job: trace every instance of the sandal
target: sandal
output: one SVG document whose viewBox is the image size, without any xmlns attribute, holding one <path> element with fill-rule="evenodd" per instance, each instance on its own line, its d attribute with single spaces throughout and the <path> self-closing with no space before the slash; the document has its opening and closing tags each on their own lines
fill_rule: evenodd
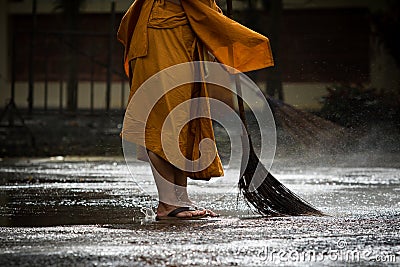
<svg viewBox="0 0 400 267">
<path fill-rule="evenodd" d="M 198 216 L 184 217 L 177 217 L 176 215 L 182 212 L 187 211 L 195 211 L 197 210 L 190 207 L 180 207 L 173 210 L 165 216 L 156 216 L 156 221 L 165 220 L 194 220 L 199 219 L 203 217 L 207 216 L 207 214 L 197 215 Z"/>
</svg>

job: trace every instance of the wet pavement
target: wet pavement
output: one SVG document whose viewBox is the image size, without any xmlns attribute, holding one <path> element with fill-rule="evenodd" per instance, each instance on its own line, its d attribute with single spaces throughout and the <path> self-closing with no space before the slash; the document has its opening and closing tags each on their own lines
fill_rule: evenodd
<svg viewBox="0 0 400 267">
<path fill-rule="evenodd" d="M 231 184 L 210 184 L 192 181 L 190 187 L 193 197 L 200 205 L 214 210 L 222 215 L 217 218 L 174 222 L 155 222 L 148 208 L 156 206 L 156 200 L 142 191 L 151 179 L 151 171 L 144 162 L 132 162 L 130 166 L 131 174 L 122 158 L 92 158 L 54 157 L 56 158 L 4 160 L 0 162 L 0 266 L 44 266 L 48 265 L 67 266 L 231 266 L 372 266 L 387 265 L 398 266 L 400 261 L 400 167 L 397 162 L 380 160 L 379 164 L 330 164 L 325 166 L 295 163 L 290 160 L 275 161 L 272 171 L 279 180 L 315 206 L 330 215 L 325 217 L 295 217 L 263 218 L 253 213 L 231 188 Z"/>
</svg>

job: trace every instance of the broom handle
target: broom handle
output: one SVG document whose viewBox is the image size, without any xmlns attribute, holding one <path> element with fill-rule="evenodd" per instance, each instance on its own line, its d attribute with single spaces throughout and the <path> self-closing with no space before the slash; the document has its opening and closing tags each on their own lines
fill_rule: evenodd
<svg viewBox="0 0 400 267">
<path fill-rule="evenodd" d="M 232 0 L 227 0 L 227 16 L 230 18 L 232 18 Z"/>
<path fill-rule="evenodd" d="M 236 91 L 237 91 L 237 99 L 239 111 L 239 115 L 243 123 L 244 127 L 244 129 L 242 129 L 242 136 L 247 135 L 249 139 L 250 149 L 252 149 L 252 144 L 250 136 L 248 129 L 247 121 L 245 115 L 244 106 L 243 101 L 241 97 L 242 93 L 241 86 L 240 77 L 238 74 L 234 74 Z M 232 0 L 227 0 L 227 16 L 232 19 Z M 234 64 L 233 45 L 228 47 L 228 52 L 232 67 L 234 66 Z"/>
</svg>

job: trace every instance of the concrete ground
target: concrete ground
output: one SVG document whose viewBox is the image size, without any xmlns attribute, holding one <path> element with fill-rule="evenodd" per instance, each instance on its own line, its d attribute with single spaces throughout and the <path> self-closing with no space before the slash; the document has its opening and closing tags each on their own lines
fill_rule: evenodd
<svg viewBox="0 0 400 267">
<path fill-rule="evenodd" d="M 329 215 L 325 217 L 261 217 L 251 211 L 241 198 L 237 198 L 235 168 L 227 168 L 226 177 L 216 182 L 191 182 L 189 186 L 192 197 L 200 205 L 214 210 L 222 215 L 217 218 L 171 223 L 154 221 L 153 209 L 157 202 L 150 196 L 154 193 L 150 169 L 145 163 L 134 161 L 127 166 L 123 158 L 65 157 L 13 159 L 3 159 L 0 164 L 0 266 L 220 266 L 378 266 L 383 265 L 396 266 L 400 265 L 400 167 L 396 158 L 385 156 L 377 157 L 375 163 L 362 164 L 354 159 L 365 159 L 365 155 L 354 155 L 353 162 L 348 159 L 342 163 L 321 165 L 297 163 L 292 160 L 276 160 L 272 170 L 279 180 L 308 201 Z"/>
</svg>

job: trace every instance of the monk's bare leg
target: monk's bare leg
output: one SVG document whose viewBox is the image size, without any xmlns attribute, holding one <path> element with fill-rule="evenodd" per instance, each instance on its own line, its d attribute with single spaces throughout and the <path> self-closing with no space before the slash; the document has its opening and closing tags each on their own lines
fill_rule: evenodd
<svg viewBox="0 0 400 267">
<path fill-rule="evenodd" d="M 176 194 L 175 174 L 176 168 L 154 153 L 150 151 L 148 151 L 149 158 L 151 162 L 151 166 L 153 174 L 157 188 L 159 196 L 159 204 L 157 208 L 157 216 L 165 216 L 172 211 L 178 207 L 186 206 L 184 205 L 186 204 L 179 200 Z M 205 213 L 204 211 L 184 211 L 177 214 L 176 217 L 189 217 L 201 215 Z"/>
<path fill-rule="evenodd" d="M 175 178 L 174 182 L 176 186 L 175 191 L 178 199 L 180 200 L 187 205 L 189 205 L 189 206 L 193 204 L 191 200 L 189 198 L 187 190 L 187 178 L 184 172 L 176 168 L 174 168 L 174 178 Z"/>
<path fill-rule="evenodd" d="M 175 176 L 176 192 L 178 199 L 185 203 L 189 206 L 194 206 L 194 204 L 190 199 L 188 195 L 187 188 L 187 177 L 184 172 L 176 168 L 175 169 Z M 208 209 L 203 209 L 201 211 L 211 216 L 211 217 L 215 217 L 219 215 L 217 214 L 212 211 Z"/>
</svg>

